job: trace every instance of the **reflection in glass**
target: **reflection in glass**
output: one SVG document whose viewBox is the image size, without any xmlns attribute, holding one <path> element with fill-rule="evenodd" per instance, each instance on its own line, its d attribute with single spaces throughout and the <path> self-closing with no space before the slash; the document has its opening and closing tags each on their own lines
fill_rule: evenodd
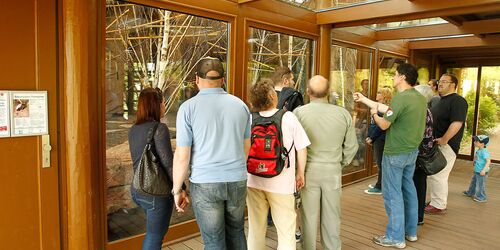
<svg viewBox="0 0 500 250">
<path fill-rule="evenodd" d="M 303 94 L 305 93 L 306 85 L 307 80 L 312 76 L 313 48 L 313 40 L 289 35 L 255 28 L 250 28 L 250 36 L 249 43 L 251 48 L 251 52 L 248 65 L 248 72 L 247 76 L 249 86 L 254 84 L 262 78 L 270 78 L 276 67 L 281 66 L 288 67 L 294 73 L 295 88 Z"/>
<path fill-rule="evenodd" d="M 228 42 L 228 24 L 220 21 L 154 8 L 117 1 L 107 1 L 106 5 L 106 154 L 106 200 L 108 220 L 108 240 L 113 241 L 145 232 L 145 214 L 131 199 L 129 190 L 133 173 L 128 144 L 128 131 L 135 119 L 138 95 L 143 88 L 151 86 L 161 88 L 166 98 L 167 113 L 164 121 L 169 127 L 173 145 L 175 148 L 175 120 L 177 111 L 181 103 L 196 94 L 194 67 L 199 59 L 206 56 L 218 57 L 226 63 Z M 195 218 L 189 208 L 187 212 L 181 215 L 174 213 L 171 220 L 171 225 Z"/>
<path fill-rule="evenodd" d="M 351 165 L 343 169 L 343 175 L 364 169 L 365 155 L 366 147 L 365 140 L 369 123 L 369 109 L 363 104 L 354 102 L 353 97 L 353 92 L 360 92 L 369 97 L 370 89 L 371 59 L 373 53 L 345 47 L 336 45 L 332 45 L 331 50 L 331 62 L 330 83 L 331 89 L 330 102 L 337 105 L 345 107 L 353 117 L 359 146 L 358 151 Z"/>
<path fill-rule="evenodd" d="M 385 1 L 383 0 L 329 0 L 281 0 L 281 1 L 298 6 L 304 8 L 314 11 L 318 11 L 338 8 L 347 7 L 363 4 L 378 2 Z"/>
<path fill-rule="evenodd" d="M 448 23 L 447 21 L 441 18 L 437 17 L 433 18 L 430 18 L 411 20 L 402 21 L 386 23 L 378 24 L 373 24 L 366 27 L 368 27 L 375 30 L 383 30 L 396 29 L 412 27 L 430 25 L 441 24 Z"/>
<path fill-rule="evenodd" d="M 479 103 L 478 126 L 477 134 L 487 134 L 490 138 L 490 142 L 488 146 L 488 150 L 493 160 L 500 160 L 500 66 L 496 66 L 494 67 L 482 67 L 481 71 L 480 92 Z"/>
<path fill-rule="evenodd" d="M 447 73 L 452 73 L 457 77 L 459 82 L 457 88 L 457 93 L 465 98 L 468 104 L 468 108 L 466 121 L 465 128 L 463 136 L 460 147 L 459 154 L 467 155 L 471 155 L 472 140 L 471 136 L 475 134 L 473 130 L 474 118 L 474 113 L 476 98 L 476 94 L 478 74 L 478 68 L 474 67 L 472 68 L 452 68 L 447 70 Z"/>
</svg>

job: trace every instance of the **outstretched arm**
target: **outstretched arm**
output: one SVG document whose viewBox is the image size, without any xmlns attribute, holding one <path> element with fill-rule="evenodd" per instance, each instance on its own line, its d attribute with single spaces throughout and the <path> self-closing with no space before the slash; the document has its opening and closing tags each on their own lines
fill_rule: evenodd
<svg viewBox="0 0 500 250">
<path fill-rule="evenodd" d="M 375 109 L 376 108 L 378 112 L 383 113 L 385 114 L 387 111 L 389 107 L 387 105 L 373 101 L 366 97 L 362 94 L 358 92 L 355 92 L 353 95 L 355 103 L 356 102 L 360 102 L 366 105 L 371 109 Z"/>
</svg>

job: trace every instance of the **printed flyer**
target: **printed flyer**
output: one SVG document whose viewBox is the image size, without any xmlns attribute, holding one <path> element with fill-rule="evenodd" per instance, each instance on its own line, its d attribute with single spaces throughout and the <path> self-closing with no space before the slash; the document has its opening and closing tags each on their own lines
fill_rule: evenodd
<svg viewBox="0 0 500 250">
<path fill-rule="evenodd" d="M 11 136 L 27 136 L 48 134 L 48 118 L 47 91 L 12 91 L 10 96 L 11 108 Z"/>
</svg>

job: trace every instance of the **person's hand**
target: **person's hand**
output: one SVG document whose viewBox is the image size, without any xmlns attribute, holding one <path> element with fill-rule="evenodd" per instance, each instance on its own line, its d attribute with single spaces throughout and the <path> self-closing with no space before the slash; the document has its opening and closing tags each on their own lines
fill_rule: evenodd
<svg viewBox="0 0 500 250">
<path fill-rule="evenodd" d="M 368 136 L 365 140 L 366 143 L 371 146 L 372 144 L 372 139 L 369 137 Z"/>
<path fill-rule="evenodd" d="M 296 178 L 296 191 L 298 191 L 303 187 L 305 186 L 305 180 L 304 173 L 297 173 Z"/>
<path fill-rule="evenodd" d="M 484 169 L 480 172 L 480 176 L 485 176 L 486 174 L 486 168 L 482 168 Z"/>
<path fill-rule="evenodd" d="M 184 209 L 190 202 L 186 192 L 183 189 L 179 194 L 175 195 L 174 194 L 174 199 L 177 212 L 182 213 L 184 212 Z"/>
<path fill-rule="evenodd" d="M 439 145 L 444 145 L 448 144 L 448 141 L 441 137 L 440 138 L 434 139 L 435 140 L 433 141 Z"/>
<path fill-rule="evenodd" d="M 366 98 L 363 94 L 359 92 L 355 92 L 354 94 L 353 92 L 353 98 L 355 102 L 362 102 L 363 99 Z"/>
</svg>

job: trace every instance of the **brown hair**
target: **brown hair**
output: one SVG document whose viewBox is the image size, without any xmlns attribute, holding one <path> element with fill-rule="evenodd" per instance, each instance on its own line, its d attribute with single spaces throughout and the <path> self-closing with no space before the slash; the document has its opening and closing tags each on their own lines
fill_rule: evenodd
<svg viewBox="0 0 500 250">
<path fill-rule="evenodd" d="M 438 88 L 438 80 L 436 79 L 430 79 L 429 82 L 430 82 L 432 86 L 431 87 L 433 91 L 437 90 Z"/>
<path fill-rule="evenodd" d="M 250 103 L 254 112 L 263 111 L 268 109 L 272 107 L 273 103 L 270 97 L 270 95 L 274 90 L 272 79 L 264 78 L 250 88 L 250 96 L 249 94 Z"/>
<path fill-rule="evenodd" d="M 286 67 L 278 66 L 280 67 L 276 67 L 271 79 L 272 79 L 273 86 L 279 85 L 283 80 L 283 78 L 285 78 L 290 79 L 292 75 L 292 71 L 287 67 Z"/>
<path fill-rule="evenodd" d="M 163 97 L 162 92 L 159 88 L 146 88 L 141 91 L 139 96 L 136 120 L 135 124 L 138 125 L 146 122 L 155 121 L 159 122 L 161 117 L 161 106 L 163 101 Z"/>
</svg>

